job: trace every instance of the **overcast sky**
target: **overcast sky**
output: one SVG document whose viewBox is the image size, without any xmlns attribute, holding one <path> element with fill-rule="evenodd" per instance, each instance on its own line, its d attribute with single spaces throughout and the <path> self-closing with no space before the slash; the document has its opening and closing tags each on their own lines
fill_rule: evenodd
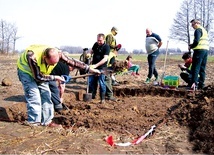
<svg viewBox="0 0 214 155">
<path fill-rule="evenodd" d="M 163 47 L 165 49 L 169 34 L 169 29 L 177 12 L 180 8 L 180 5 L 183 0 L 110 0 L 0 0 L 0 19 L 6 20 L 8 22 L 15 23 L 18 28 L 18 34 L 21 38 L 17 41 L 16 46 L 18 50 L 24 49 L 31 44 L 49 44 L 55 46 L 78 46 L 91 48 L 96 40 L 96 34 L 101 33 L 108 34 L 112 26 L 116 26 L 119 30 L 117 37 L 116 35 L 117 42 L 122 44 L 123 48 L 125 48 L 130 52 L 134 49 L 145 49 L 145 29 L 148 27 L 152 29 L 155 33 L 159 34 L 163 41 Z M 169 41 L 169 47 L 179 47 L 179 44 L 175 44 L 175 42 Z"/>
</svg>

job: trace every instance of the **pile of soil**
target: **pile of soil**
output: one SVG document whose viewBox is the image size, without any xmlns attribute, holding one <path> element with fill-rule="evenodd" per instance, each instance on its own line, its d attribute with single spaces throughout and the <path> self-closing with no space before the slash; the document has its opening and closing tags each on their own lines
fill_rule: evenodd
<svg viewBox="0 0 214 155">
<path fill-rule="evenodd" d="M 214 98 L 213 100 L 214 92 L 214 85 L 212 85 L 205 87 L 199 94 L 195 95 L 192 99 L 184 99 L 179 103 L 179 107 L 177 110 L 173 112 L 171 117 L 172 117 L 182 125 L 187 126 L 189 129 L 189 140 L 194 143 L 194 147 L 193 149 L 196 153 L 200 153 L 202 152 L 208 154 L 214 154 L 214 146 L 213 148 L 214 140 L 214 109 Z"/>
</svg>

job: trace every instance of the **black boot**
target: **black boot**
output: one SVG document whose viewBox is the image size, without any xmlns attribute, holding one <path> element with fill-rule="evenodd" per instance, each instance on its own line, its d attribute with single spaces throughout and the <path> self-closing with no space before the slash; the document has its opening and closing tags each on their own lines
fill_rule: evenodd
<svg viewBox="0 0 214 155">
<path fill-rule="evenodd" d="M 105 93 L 101 93 L 100 97 L 102 105 L 104 102 L 105 104 Z"/>
</svg>

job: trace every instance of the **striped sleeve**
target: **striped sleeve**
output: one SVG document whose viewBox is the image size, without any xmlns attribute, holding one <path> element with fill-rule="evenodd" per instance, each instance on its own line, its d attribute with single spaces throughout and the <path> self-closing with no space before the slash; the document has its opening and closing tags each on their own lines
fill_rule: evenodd
<svg viewBox="0 0 214 155">
<path fill-rule="evenodd" d="M 44 75 L 40 72 L 40 68 L 38 67 L 37 62 L 34 58 L 33 60 L 33 55 L 34 55 L 33 51 L 29 51 L 27 54 L 27 60 L 30 68 L 32 72 L 33 78 L 38 82 L 50 81 L 55 80 L 54 76 L 52 75 Z"/>
</svg>

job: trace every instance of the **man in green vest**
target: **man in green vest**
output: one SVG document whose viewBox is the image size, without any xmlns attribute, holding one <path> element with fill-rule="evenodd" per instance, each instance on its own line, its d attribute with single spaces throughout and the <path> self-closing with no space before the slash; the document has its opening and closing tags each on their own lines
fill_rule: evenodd
<svg viewBox="0 0 214 155">
<path fill-rule="evenodd" d="M 106 37 L 106 45 L 107 43 L 110 47 L 110 51 L 107 63 L 107 67 L 111 67 L 113 63 L 114 63 L 117 56 L 118 51 L 121 47 L 121 44 L 117 45 L 116 41 L 117 40 L 113 37 L 117 35 L 118 31 L 119 30 L 115 27 L 113 27 L 112 26 L 111 31 Z M 113 75 L 109 75 L 107 75 L 105 80 L 106 84 L 106 95 L 109 101 L 110 100 L 115 102 L 116 100 L 113 96 L 113 92 L 112 83 L 112 81 L 114 86 L 116 81 Z M 113 81 L 112 78 L 111 76 L 113 76 L 113 77 L 115 80 Z"/>
<path fill-rule="evenodd" d="M 24 89 L 25 97 L 27 104 L 27 110 L 28 116 L 27 121 L 28 125 L 35 126 L 42 125 L 44 126 L 57 127 L 61 126 L 59 124 L 55 124 L 52 120 L 54 116 L 54 106 L 51 100 L 51 92 L 49 86 L 49 81 L 57 80 L 58 81 L 63 82 L 66 80 L 62 77 L 57 75 L 50 75 L 50 74 L 58 62 L 61 61 L 72 67 L 83 70 L 86 72 L 92 72 L 100 74 L 100 71 L 91 68 L 84 63 L 80 61 L 66 56 L 59 50 L 53 47 L 46 45 L 32 45 L 26 49 L 20 56 L 17 62 L 18 72 L 18 77 L 22 84 Z"/>
<path fill-rule="evenodd" d="M 192 49 L 194 50 L 192 61 L 192 69 L 191 67 L 192 74 L 191 89 L 195 90 L 195 88 L 199 89 L 203 89 L 205 80 L 206 72 L 205 74 L 206 69 L 207 59 L 209 48 L 208 35 L 206 30 L 200 25 L 200 21 L 196 19 L 192 19 L 190 23 L 192 24 L 192 26 L 195 30 L 194 35 L 194 39 L 193 43 L 189 45 L 189 50 Z M 198 76 L 199 74 L 199 78 Z"/>
</svg>

